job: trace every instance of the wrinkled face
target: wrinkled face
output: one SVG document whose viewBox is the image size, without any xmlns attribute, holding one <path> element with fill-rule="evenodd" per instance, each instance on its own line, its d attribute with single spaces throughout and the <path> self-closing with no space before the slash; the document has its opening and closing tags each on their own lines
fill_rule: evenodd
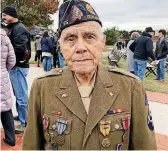
<svg viewBox="0 0 168 151">
<path fill-rule="evenodd" d="M 4 13 L 2 13 L 2 18 L 6 24 L 9 24 L 13 22 L 14 17 L 11 17 L 11 16 Z"/>
<path fill-rule="evenodd" d="M 104 48 L 105 42 L 106 37 L 102 35 L 101 31 L 101 27 L 97 22 L 91 21 L 87 21 L 89 22 L 86 22 L 71 26 L 67 28 L 62 31 L 61 36 L 59 40 L 60 46 L 60 48 L 67 64 L 70 68 L 73 71 L 78 74 L 88 74 L 95 70 L 97 68 L 101 55 L 102 52 Z"/>
</svg>

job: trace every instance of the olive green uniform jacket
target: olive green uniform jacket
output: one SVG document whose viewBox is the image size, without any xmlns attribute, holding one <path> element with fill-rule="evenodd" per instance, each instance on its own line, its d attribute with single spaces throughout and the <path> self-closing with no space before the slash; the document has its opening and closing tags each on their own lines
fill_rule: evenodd
<svg viewBox="0 0 168 151">
<path fill-rule="evenodd" d="M 88 116 L 81 99 L 76 82 L 72 73 L 68 68 L 61 70 L 54 71 L 44 76 L 34 80 L 30 94 L 28 116 L 28 123 L 24 134 L 23 149 L 30 150 L 37 150 L 41 149 L 52 150 L 56 149 L 63 150 L 125 150 L 129 149 L 144 150 L 156 150 L 156 145 L 154 131 L 149 128 L 148 119 L 149 109 L 147 103 L 145 91 L 140 80 L 136 79 L 133 75 L 120 71 L 117 69 L 109 69 L 100 64 L 99 66 L 91 101 Z M 60 132 L 60 126 L 55 123 L 59 120 L 63 120 L 64 126 L 66 125 L 61 135 Z M 104 122 L 108 121 L 109 122 L 106 126 L 102 125 L 102 121 Z M 121 113 L 118 109 L 122 110 Z M 128 119 L 125 122 L 124 119 Z"/>
</svg>

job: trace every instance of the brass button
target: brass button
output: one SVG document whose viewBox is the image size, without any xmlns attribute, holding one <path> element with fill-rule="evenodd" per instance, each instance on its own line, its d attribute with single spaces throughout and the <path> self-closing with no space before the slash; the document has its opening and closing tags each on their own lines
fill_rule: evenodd
<svg viewBox="0 0 168 151">
<path fill-rule="evenodd" d="M 120 126 L 117 124 L 115 124 L 115 129 L 119 129 Z"/>
<path fill-rule="evenodd" d="M 64 70 L 59 70 L 59 73 L 62 73 L 63 71 Z"/>
<path fill-rule="evenodd" d="M 113 96 L 113 93 L 112 92 L 108 93 L 111 95 L 109 96 Z"/>
<path fill-rule="evenodd" d="M 57 136 L 56 143 L 60 146 L 64 145 L 65 141 L 65 138 L 62 136 Z"/>
<path fill-rule="evenodd" d="M 103 138 L 102 145 L 105 149 L 106 148 L 110 147 L 111 143 L 109 139 L 107 138 L 105 138 L 104 140 Z"/>
<path fill-rule="evenodd" d="M 68 96 L 65 92 L 63 95 L 62 93 L 62 98 L 64 98 Z"/>
</svg>

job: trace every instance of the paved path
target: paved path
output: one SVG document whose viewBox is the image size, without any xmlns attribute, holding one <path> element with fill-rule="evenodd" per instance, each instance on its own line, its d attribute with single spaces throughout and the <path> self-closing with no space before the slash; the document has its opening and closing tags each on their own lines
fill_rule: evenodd
<svg viewBox="0 0 168 151">
<path fill-rule="evenodd" d="M 147 94 L 149 101 L 149 105 L 152 112 L 154 124 L 155 126 L 156 137 L 157 141 L 158 149 L 164 149 L 168 150 L 168 113 L 168 94 L 163 94 L 159 93 L 149 92 L 147 90 Z M 28 82 L 29 90 L 30 93 L 30 89 L 34 78 L 44 74 L 45 73 L 42 68 L 32 67 L 31 67 L 29 71 L 29 74 L 27 78 Z M 17 115 L 15 106 L 13 106 L 13 114 L 16 115 Z M 21 145 L 20 147 L 17 145 L 14 147 L 10 149 L 21 149 Z M 22 142 L 20 134 L 19 136 L 17 135 L 20 143 L 21 140 Z M 14 103 L 15 105 L 15 98 L 13 95 Z M 2 129 L 2 126 L 0 122 L 0 126 Z M 4 145 L 3 141 L 2 143 L 2 147 Z M 3 137 L 3 133 L 1 136 Z M 5 149 L 4 147 L 1 149 Z M 16 124 L 18 124 L 17 122 Z M 9 147 L 8 145 L 7 147 Z"/>
</svg>

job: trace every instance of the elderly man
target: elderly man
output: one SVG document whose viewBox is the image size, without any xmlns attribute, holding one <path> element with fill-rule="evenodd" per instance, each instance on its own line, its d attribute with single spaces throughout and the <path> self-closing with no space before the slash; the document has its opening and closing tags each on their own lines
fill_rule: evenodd
<svg viewBox="0 0 168 151">
<path fill-rule="evenodd" d="M 61 70 L 56 70 L 34 80 L 33 86 L 30 94 L 28 120 L 28 124 L 25 131 L 23 145 L 23 149 L 32 150 L 44 149 L 49 150 L 106 150 L 149 149 L 155 150 L 156 147 L 152 117 L 148 107 L 148 104 L 144 89 L 140 81 L 131 74 L 123 72 L 113 69 L 109 69 L 99 64 L 100 57 L 105 45 L 105 38 L 101 31 L 101 22 L 90 4 L 81 0 L 74 0 L 63 3 L 59 11 L 59 34 L 60 36 L 59 41 L 61 50 L 68 67 Z"/>
</svg>

